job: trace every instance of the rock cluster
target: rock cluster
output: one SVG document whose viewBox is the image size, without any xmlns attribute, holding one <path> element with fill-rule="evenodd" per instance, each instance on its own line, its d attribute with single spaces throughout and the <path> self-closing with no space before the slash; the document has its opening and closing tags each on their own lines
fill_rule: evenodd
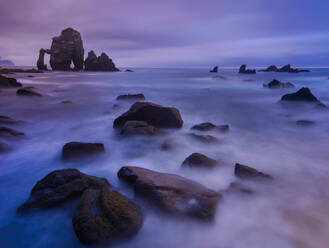
<svg viewBox="0 0 329 248">
<path fill-rule="evenodd" d="M 97 55 L 93 52 L 95 51 L 90 51 L 85 61 L 84 60 L 85 70 L 88 71 L 119 71 L 119 69 L 115 66 L 114 62 L 110 59 L 106 53 L 101 53 L 101 54 L 98 58 Z"/>
<path fill-rule="evenodd" d="M 263 84 L 263 87 L 266 88 L 272 89 L 287 88 L 291 88 L 296 87 L 293 84 L 289 82 L 283 83 L 275 79 L 273 80 L 269 83 L 267 84 Z"/>
<path fill-rule="evenodd" d="M 239 70 L 239 73 L 244 74 L 256 74 L 256 70 L 254 69 L 246 69 L 246 64 L 245 64 L 241 65 L 241 66 Z"/>
<path fill-rule="evenodd" d="M 305 72 L 309 72 L 309 70 L 301 69 L 292 68 L 290 64 L 286 64 L 288 65 L 283 66 L 280 68 L 279 68 L 274 65 L 272 65 L 265 69 L 261 70 L 258 71 L 265 72 L 283 72 L 294 73 Z"/>
<path fill-rule="evenodd" d="M 309 102 L 320 103 L 320 102 L 311 92 L 309 88 L 306 88 L 304 87 L 298 90 L 298 91 L 294 93 L 288 94 L 282 96 L 281 101 L 300 101 Z"/>
</svg>

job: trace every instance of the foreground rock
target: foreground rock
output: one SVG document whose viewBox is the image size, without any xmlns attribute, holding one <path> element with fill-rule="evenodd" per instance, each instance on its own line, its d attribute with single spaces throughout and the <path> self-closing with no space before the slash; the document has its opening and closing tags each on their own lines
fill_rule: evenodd
<svg viewBox="0 0 329 248">
<path fill-rule="evenodd" d="M 282 95 L 281 101 L 302 101 L 309 102 L 320 103 L 320 102 L 311 92 L 309 88 L 304 88 L 304 87 L 295 92 L 296 93 L 287 94 L 283 96 Z"/>
<path fill-rule="evenodd" d="M 210 72 L 215 73 L 219 72 L 218 71 L 218 66 L 215 66 L 214 68 L 210 70 Z"/>
<path fill-rule="evenodd" d="M 0 126 L 0 137 L 16 136 L 22 136 L 25 134 L 22 132 L 20 132 L 13 129 L 2 126 Z"/>
<path fill-rule="evenodd" d="M 217 143 L 218 141 L 219 140 L 215 137 L 211 135 L 201 135 L 193 133 L 191 133 L 190 136 L 196 140 L 204 143 Z"/>
<path fill-rule="evenodd" d="M 100 189 L 105 188 L 110 186 L 110 183 L 106 179 L 93 176 L 87 175 L 81 172 L 76 169 L 64 169 L 62 170 L 56 170 L 52 172 L 45 176 L 42 180 L 38 181 L 31 191 L 29 199 L 22 205 L 18 208 L 18 212 L 25 212 L 25 211 L 37 208 L 47 208 L 52 207 L 71 199 L 79 195 L 89 188 L 96 189 Z"/>
<path fill-rule="evenodd" d="M 70 142 L 66 144 L 65 144 L 62 149 L 62 159 L 65 160 L 70 160 L 82 158 L 98 154 L 105 152 L 104 144 L 100 143 L 92 143 L 74 142 Z"/>
<path fill-rule="evenodd" d="M 162 132 L 153 126 L 149 125 L 147 122 L 141 121 L 127 121 L 123 127 L 121 131 L 121 134 L 126 136 L 133 135 L 156 135 L 163 134 L 163 132 Z"/>
<path fill-rule="evenodd" d="M 20 96 L 32 96 L 40 97 L 44 96 L 40 93 L 34 90 L 33 87 L 23 87 L 25 88 L 21 88 L 17 90 L 16 94 Z"/>
<path fill-rule="evenodd" d="M 137 167 L 122 167 L 118 173 L 119 178 L 124 180 L 133 186 L 136 193 L 142 196 L 157 207 L 170 213 L 195 217 L 207 220 L 213 218 L 215 214 L 217 203 L 222 198 L 220 194 L 207 188 L 202 185 L 190 180 L 177 175 L 158 172 L 143 168 Z"/>
<path fill-rule="evenodd" d="M 138 232 L 142 226 L 143 220 L 142 214 L 139 207 L 132 201 L 116 191 L 103 188 L 104 189 L 87 189 L 83 194 L 78 204 L 73 217 L 72 222 L 76 235 L 81 242 L 87 244 L 104 243 L 128 237 Z"/>
<path fill-rule="evenodd" d="M 259 171 L 251 167 L 237 163 L 235 166 L 235 172 L 234 170 L 235 176 L 236 176 L 242 179 L 273 179 L 272 176 L 269 175 Z"/>
<path fill-rule="evenodd" d="M 120 95 L 115 99 L 118 100 L 145 100 L 145 98 L 144 94 L 140 93 L 138 94 L 130 94 Z"/>
<path fill-rule="evenodd" d="M 153 103 L 147 102 L 137 102 L 132 105 L 130 109 L 119 117 L 114 120 L 113 127 L 122 127 L 128 121 L 142 121 L 146 122 L 150 125 L 161 128 L 178 128 L 182 127 L 183 123 L 180 113 L 176 108 L 170 107 L 164 107 Z"/>
<path fill-rule="evenodd" d="M 187 157 L 182 164 L 182 167 L 199 168 L 214 168 L 219 166 L 219 162 L 216 160 L 208 157 L 200 153 L 194 153 Z"/>
<path fill-rule="evenodd" d="M 273 79 L 270 83 L 266 84 L 263 84 L 263 87 L 273 89 L 287 88 L 291 88 L 296 87 L 291 83 L 289 82 L 283 83 L 279 81 L 274 79 L 274 81 Z"/>
<path fill-rule="evenodd" d="M 240 67 L 239 72 L 239 73 L 246 74 L 256 74 L 256 70 L 252 69 L 246 69 L 246 65 L 244 64 Z"/>
<path fill-rule="evenodd" d="M 21 83 L 17 82 L 18 81 L 14 78 L 11 78 L 0 75 L 0 88 L 11 88 L 22 87 L 23 85 Z"/>
<path fill-rule="evenodd" d="M 103 52 L 98 58 L 94 51 L 90 51 L 88 54 L 88 56 L 84 62 L 86 72 L 87 71 L 120 71 L 115 65 L 113 61 L 109 58 L 107 54 Z"/>
<path fill-rule="evenodd" d="M 214 124 L 209 122 L 205 122 L 205 123 L 198 124 L 193 126 L 191 129 L 194 130 L 203 131 L 207 131 L 214 130 L 222 132 L 228 132 L 229 130 L 229 125 L 214 125 Z"/>
</svg>

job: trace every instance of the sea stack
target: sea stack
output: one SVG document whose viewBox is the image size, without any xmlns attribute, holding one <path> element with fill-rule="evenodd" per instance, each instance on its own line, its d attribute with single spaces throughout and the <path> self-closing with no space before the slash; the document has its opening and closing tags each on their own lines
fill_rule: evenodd
<svg viewBox="0 0 329 248">
<path fill-rule="evenodd" d="M 120 71 L 115 65 L 113 61 L 109 58 L 107 54 L 103 52 L 98 58 L 94 51 L 90 51 L 85 61 L 84 60 L 85 70 L 88 71 Z"/>
</svg>

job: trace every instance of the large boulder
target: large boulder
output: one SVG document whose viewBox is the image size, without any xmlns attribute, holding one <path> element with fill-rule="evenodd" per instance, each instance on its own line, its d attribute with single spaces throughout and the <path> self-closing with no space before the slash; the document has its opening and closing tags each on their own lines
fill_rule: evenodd
<svg viewBox="0 0 329 248">
<path fill-rule="evenodd" d="M 319 103 L 319 101 L 311 92 L 309 88 L 307 88 L 303 87 L 296 92 L 295 93 L 287 94 L 283 96 L 282 95 L 281 101 L 299 101 L 312 102 Z"/>
<path fill-rule="evenodd" d="M 246 74 L 256 74 L 256 70 L 252 69 L 246 69 L 246 65 L 244 64 L 240 67 L 239 72 L 239 73 Z"/>
<path fill-rule="evenodd" d="M 29 199 L 22 205 L 18 208 L 18 212 L 25 212 L 25 211 L 37 208 L 45 208 L 52 207 L 71 199 L 79 195 L 84 192 L 87 188 L 99 189 L 105 188 L 111 186 L 109 182 L 106 179 L 88 175 L 83 173 L 76 169 L 65 169 L 61 170 L 56 170 L 52 172 L 45 176 L 42 180 L 38 181 L 31 191 Z"/>
<path fill-rule="evenodd" d="M 126 136 L 135 135 L 156 135 L 163 134 L 163 132 L 153 126 L 150 125 L 146 122 L 142 121 L 127 121 L 123 127 L 121 131 L 121 134 Z"/>
<path fill-rule="evenodd" d="M 273 89 L 287 88 L 291 88 L 295 87 L 292 83 L 288 82 L 284 83 L 279 81 L 275 79 L 273 80 L 269 83 L 267 84 L 263 84 L 263 87 Z"/>
<path fill-rule="evenodd" d="M 145 100 L 145 98 L 144 94 L 140 93 L 136 94 L 128 94 L 120 95 L 115 99 L 118 100 Z"/>
<path fill-rule="evenodd" d="M 0 75 L 0 88 L 9 88 L 22 87 L 22 84 L 18 82 L 17 81 L 15 78 L 11 78 Z"/>
<path fill-rule="evenodd" d="M 133 235 L 139 231 L 143 222 L 143 217 L 139 207 L 132 201 L 115 190 L 109 190 L 104 188 L 102 189 L 89 189 L 84 192 L 78 204 L 73 217 L 72 222 L 75 232 L 78 238 L 82 243 L 89 244 L 102 243 L 114 241 Z"/>
<path fill-rule="evenodd" d="M 25 87 L 18 89 L 16 92 L 17 95 L 22 96 L 31 96 L 42 97 L 43 95 L 32 88 L 35 88 L 33 87 Z"/>
<path fill-rule="evenodd" d="M 120 71 L 115 65 L 113 61 L 109 58 L 107 54 L 103 52 L 98 58 L 94 51 L 90 51 L 85 61 L 84 60 L 85 70 L 88 71 Z"/>
<path fill-rule="evenodd" d="M 140 195 L 159 208 L 170 213 L 189 216 L 207 220 L 212 219 L 215 215 L 217 203 L 221 198 L 221 194 L 209 189 L 198 183 L 177 175 L 173 174 L 162 173 L 139 167 L 123 167 L 118 171 L 118 176 L 133 186 L 136 194 Z"/>
<path fill-rule="evenodd" d="M 73 62 L 75 70 L 83 70 L 83 65 L 84 53 L 83 42 L 80 33 L 72 28 L 69 28 L 62 30 L 61 35 L 53 38 L 51 47 L 50 52 L 50 64 L 53 70 L 71 70 L 71 62 Z"/>
<path fill-rule="evenodd" d="M 259 171 L 251 167 L 237 163 L 235 165 L 235 171 L 234 169 L 235 176 L 239 177 L 241 179 L 272 179 L 272 176 L 269 175 Z"/>
<path fill-rule="evenodd" d="M 219 166 L 219 162 L 216 160 L 208 157 L 203 154 L 199 153 L 193 153 L 184 160 L 182 164 L 182 167 L 199 168 L 214 168 Z"/>
<path fill-rule="evenodd" d="M 177 108 L 169 107 L 164 107 L 153 103 L 147 102 L 137 102 L 131 106 L 129 110 L 114 120 L 113 127 L 122 127 L 128 121 L 133 121 L 131 120 L 140 121 L 144 121 L 153 126 L 163 128 L 178 128 L 182 127 L 183 123 L 180 113 Z"/>
<path fill-rule="evenodd" d="M 104 144 L 100 143 L 94 143 L 74 142 L 69 142 L 64 145 L 62 149 L 62 159 L 65 160 L 71 160 L 80 158 L 84 158 L 88 156 L 96 155 L 97 154 L 102 153 L 105 151 Z"/>
</svg>

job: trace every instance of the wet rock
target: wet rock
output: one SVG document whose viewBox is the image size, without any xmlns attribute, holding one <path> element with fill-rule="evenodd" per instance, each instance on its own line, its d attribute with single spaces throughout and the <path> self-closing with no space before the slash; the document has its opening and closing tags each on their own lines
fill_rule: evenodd
<svg viewBox="0 0 329 248">
<path fill-rule="evenodd" d="M 127 121 L 123 127 L 121 131 L 121 134 L 126 136 L 131 135 L 156 135 L 163 134 L 163 132 L 162 132 L 153 126 L 149 125 L 147 122 L 141 121 Z"/>
<path fill-rule="evenodd" d="M 288 82 L 287 83 L 283 83 L 279 81 L 274 79 L 274 81 L 273 79 L 270 83 L 266 84 L 263 84 L 263 87 L 272 89 L 287 88 L 291 88 L 295 87 L 292 83 Z"/>
<path fill-rule="evenodd" d="M 256 74 L 256 70 L 252 69 L 246 69 L 246 65 L 244 64 L 240 67 L 239 72 L 239 73 L 246 74 Z"/>
<path fill-rule="evenodd" d="M 123 167 L 118 171 L 118 176 L 134 187 L 135 193 L 140 195 L 159 208 L 173 214 L 185 215 L 207 220 L 212 219 L 215 214 L 217 204 L 221 197 L 219 193 L 209 189 L 198 183 L 177 175 L 173 174 L 162 173 L 139 167 Z"/>
<path fill-rule="evenodd" d="M 315 124 L 315 122 L 310 120 L 297 120 L 296 123 L 298 126 L 314 126 Z"/>
<path fill-rule="evenodd" d="M 211 135 L 201 135 L 193 133 L 191 133 L 190 136 L 196 140 L 197 140 L 204 143 L 217 143 L 218 141 L 219 140 L 215 137 Z"/>
<path fill-rule="evenodd" d="M 88 56 L 84 62 L 86 72 L 87 71 L 120 71 L 115 65 L 113 61 L 108 56 L 106 53 L 101 53 L 101 56 L 97 57 L 93 50 L 88 53 Z"/>
<path fill-rule="evenodd" d="M 53 207 L 57 205 L 73 198 L 80 195 L 87 189 L 99 189 L 106 188 L 112 185 L 106 180 L 106 179 L 88 175 L 83 173 L 76 169 L 65 169 L 61 170 L 56 170 L 52 172 L 47 175 L 42 179 L 36 183 L 31 192 L 28 200 L 22 205 L 18 208 L 18 212 L 25 212 L 25 211 L 37 208 L 46 208 Z"/>
<path fill-rule="evenodd" d="M 115 99 L 118 100 L 145 100 L 145 98 L 144 94 L 140 93 L 138 94 L 130 94 L 120 95 Z"/>
<path fill-rule="evenodd" d="M 32 89 L 35 87 L 24 87 L 19 89 L 18 89 L 16 93 L 17 95 L 22 96 L 34 96 L 40 97 L 44 96 L 40 93 Z"/>
<path fill-rule="evenodd" d="M 209 122 L 205 122 L 205 123 L 198 124 L 192 127 L 191 129 L 193 130 L 204 131 L 217 130 L 221 132 L 225 132 L 229 131 L 229 125 L 214 125 L 214 124 Z"/>
<path fill-rule="evenodd" d="M 234 170 L 235 176 L 236 176 L 242 179 L 273 179 L 272 176 L 269 175 L 259 171 L 251 167 L 237 163 L 235 165 L 235 172 Z"/>
<path fill-rule="evenodd" d="M 65 70 L 63 71 L 71 70 L 71 62 L 73 62 L 75 70 L 83 70 L 83 65 L 84 53 L 83 42 L 80 33 L 72 28 L 68 28 L 63 30 L 59 36 L 52 38 L 52 43 L 50 51 L 50 64 L 53 70 Z"/>
<path fill-rule="evenodd" d="M 154 126 L 158 128 L 178 128 L 182 127 L 183 123 L 180 113 L 176 108 L 170 107 L 164 107 L 153 103 L 147 102 L 137 102 L 131 106 L 129 110 L 114 120 L 113 127 L 121 127 L 128 121 L 134 120 L 139 121 L 145 121 L 150 125 Z"/>
<path fill-rule="evenodd" d="M 318 103 L 319 101 L 311 92 L 309 88 L 304 88 L 304 87 L 295 92 L 296 93 L 287 94 L 283 96 L 282 95 L 281 101 L 298 101 L 313 102 Z"/>
<path fill-rule="evenodd" d="M 215 73 L 219 72 L 218 71 L 218 66 L 215 66 L 214 68 L 210 70 L 210 72 Z"/>
<path fill-rule="evenodd" d="M 277 72 L 278 70 L 278 68 L 274 65 L 272 65 L 268 67 L 264 70 L 260 70 L 258 71 L 265 72 Z"/>
<path fill-rule="evenodd" d="M 16 136 L 22 136 L 25 134 L 22 132 L 20 132 L 13 129 L 2 126 L 0 126 L 0 137 Z"/>
<path fill-rule="evenodd" d="M 134 71 L 130 69 L 126 69 L 125 72 L 134 72 Z"/>
<path fill-rule="evenodd" d="M 115 190 L 109 190 L 104 188 L 102 189 L 87 189 L 83 194 L 78 204 L 73 217 L 72 222 L 76 235 L 81 242 L 87 244 L 92 244 L 109 242 L 128 237 L 138 232 L 142 226 L 143 220 L 142 214 L 139 207 L 132 201 Z"/>
<path fill-rule="evenodd" d="M 229 193 L 236 193 L 249 194 L 253 193 L 253 190 L 250 188 L 240 183 L 236 182 L 232 182 L 229 187 L 227 191 Z"/>
<path fill-rule="evenodd" d="M 69 142 L 64 145 L 62 149 L 62 159 L 65 160 L 69 160 L 82 158 L 98 154 L 105 152 L 104 144 L 100 143 L 93 143 L 73 142 Z"/>
<path fill-rule="evenodd" d="M 208 157 L 200 153 L 194 153 L 192 154 L 186 158 L 182 164 L 182 167 L 199 168 L 214 168 L 219 166 L 219 162 L 216 160 Z"/>
<path fill-rule="evenodd" d="M 0 75 L 0 88 L 11 88 L 22 87 L 22 84 L 18 82 L 17 81 L 15 78 L 11 78 Z"/>
</svg>

